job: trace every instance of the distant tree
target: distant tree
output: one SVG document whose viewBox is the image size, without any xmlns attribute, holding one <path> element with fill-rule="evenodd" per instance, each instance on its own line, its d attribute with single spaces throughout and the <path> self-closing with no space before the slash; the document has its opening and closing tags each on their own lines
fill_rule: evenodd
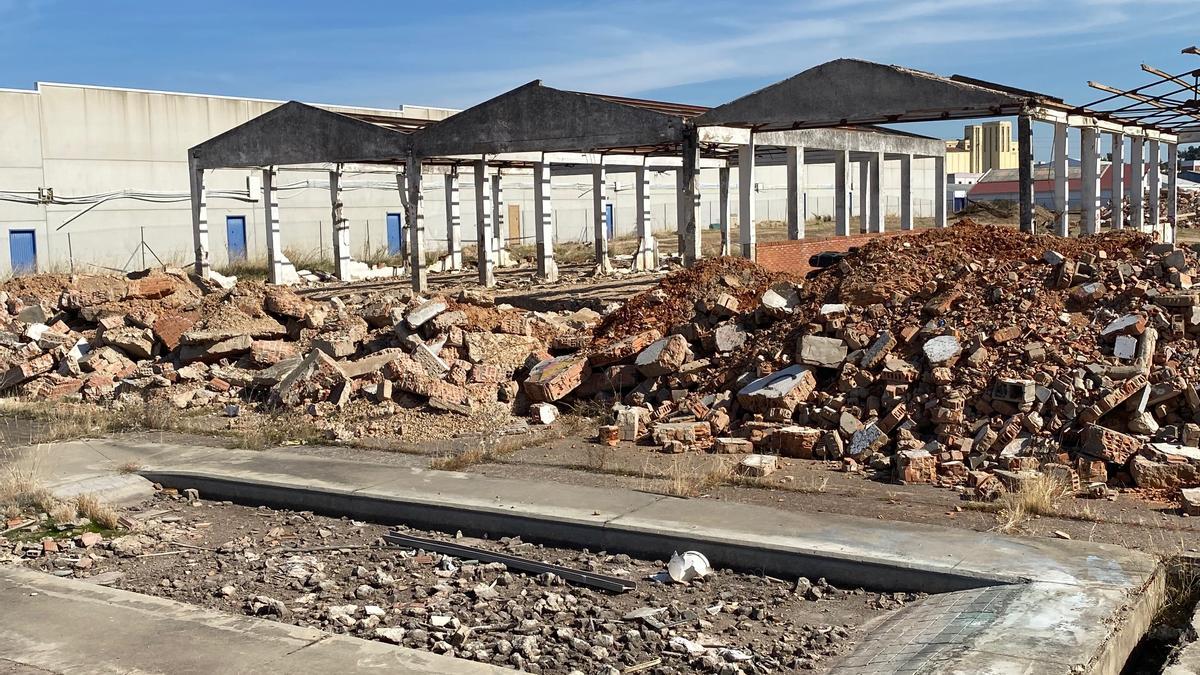
<svg viewBox="0 0 1200 675">
<path fill-rule="evenodd" d="M 1180 154 L 1180 159 L 1185 160 L 1200 160 L 1200 145 L 1193 145 L 1183 150 Z"/>
</svg>

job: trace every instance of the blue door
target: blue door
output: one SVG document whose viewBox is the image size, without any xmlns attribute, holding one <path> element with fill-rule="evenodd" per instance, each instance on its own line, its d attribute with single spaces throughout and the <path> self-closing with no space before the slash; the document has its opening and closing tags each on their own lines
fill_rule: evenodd
<svg viewBox="0 0 1200 675">
<path fill-rule="evenodd" d="M 227 232 L 227 241 L 228 257 L 229 261 L 244 261 L 247 257 L 245 218 L 244 216 L 227 216 L 226 220 Z"/>
<path fill-rule="evenodd" d="M 607 230 L 607 238 L 611 241 L 614 237 L 615 230 L 614 209 L 612 202 L 605 203 Z"/>
<path fill-rule="evenodd" d="M 27 273 L 36 271 L 37 265 L 36 238 L 34 230 L 9 230 L 10 261 L 13 274 Z"/>
<path fill-rule="evenodd" d="M 387 249 L 389 255 L 403 255 L 404 249 L 401 213 L 388 213 L 386 217 L 387 233 Z"/>
</svg>

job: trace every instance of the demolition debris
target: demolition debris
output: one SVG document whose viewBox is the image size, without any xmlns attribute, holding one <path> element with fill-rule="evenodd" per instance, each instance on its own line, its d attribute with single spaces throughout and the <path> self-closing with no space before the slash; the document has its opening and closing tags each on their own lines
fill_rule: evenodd
<svg viewBox="0 0 1200 675">
<path fill-rule="evenodd" d="M 556 391 L 610 402 L 614 424 L 600 427 L 600 441 L 635 440 L 670 452 L 709 451 L 837 461 L 848 471 L 865 471 L 892 481 L 949 485 L 976 499 L 993 499 L 1043 473 L 1055 476 L 1082 496 L 1112 497 L 1111 485 L 1176 491 L 1200 485 L 1200 395 L 1194 385 L 1200 372 L 1200 289 L 1191 285 L 1198 257 L 1192 249 L 1156 243 L 1144 234 L 1124 230 L 1080 239 L 1041 237 L 965 221 L 947 229 L 875 241 L 808 281 L 775 277 L 745 261 L 711 260 L 674 274 L 609 317 L 596 329 L 595 346 L 576 355 L 556 383 Z M 767 464 L 756 458 L 745 467 L 753 476 L 770 472 Z"/>
<path fill-rule="evenodd" d="M 235 420 L 246 405 L 302 409 L 318 420 L 344 408 L 414 410 L 476 424 L 476 433 L 503 429 L 504 420 L 553 424 L 562 409 L 579 401 L 600 401 L 611 413 L 597 428 L 597 443 L 635 442 L 671 453 L 697 451 L 736 454 L 740 474 L 765 477 L 777 468 L 776 457 L 827 461 L 886 480 L 945 485 L 975 499 L 994 499 L 1044 473 L 1085 497 L 1115 497 L 1114 487 L 1136 487 L 1176 493 L 1186 507 L 1200 481 L 1200 367 L 1200 287 L 1194 286 L 1197 252 L 1128 229 L 1075 239 L 1032 235 L 964 220 L 949 228 L 873 241 L 807 280 L 796 279 L 736 258 L 709 259 L 667 275 L 653 288 L 605 311 L 533 312 L 506 307 L 477 290 L 424 298 L 400 291 L 366 293 L 351 290 L 323 302 L 280 287 L 200 280 L 175 270 L 117 277 L 32 277 L 10 281 L 0 295 L 8 316 L 0 336 L 4 388 L 34 398 L 72 397 L 102 403 L 162 399 L 182 408 L 211 407 Z M 359 427 L 341 424 L 334 436 L 380 433 L 379 421 Z M 419 436 L 426 424 L 394 431 Z"/>
</svg>

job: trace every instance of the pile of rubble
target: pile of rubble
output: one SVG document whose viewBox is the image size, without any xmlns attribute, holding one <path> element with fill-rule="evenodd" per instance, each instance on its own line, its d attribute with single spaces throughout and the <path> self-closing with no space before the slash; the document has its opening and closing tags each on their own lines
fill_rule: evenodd
<svg viewBox="0 0 1200 675">
<path fill-rule="evenodd" d="M 1181 228 L 1189 228 L 1200 227 L 1200 191 L 1192 190 L 1179 190 L 1177 206 L 1177 226 Z M 1111 226 L 1113 206 L 1111 200 L 1101 205 L 1098 216 L 1100 227 L 1105 228 Z M 1165 223 L 1168 216 L 1167 206 L 1168 192 L 1164 187 L 1160 192 L 1160 219 Z M 1132 210 L 1130 198 L 1126 196 L 1122 202 L 1126 224 L 1132 222 Z M 1143 207 L 1145 223 L 1151 222 L 1151 216 L 1149 204 L 1144 201 Z"/>
<path fill-rule="evenodd" d="M 127 532 L 66 532 L 9 544 L 0 537 L 0 563 L 10 551 L 20 563 L 46 572 L 114 586 L 237 614 L 241 613 L 535 673 L 707 672 L 731 675 L 820 668 L 862 638 L 861 624 L 918 598 L 908 594 L 880 594 L 835 588 L 824 580 L 784 580 L 723 570 L 682 583 L 652 581 L 664 562 L 636 559 L 628 555 L 549 548 L 507 537 L 491 541 L 409 530 L 405 533 L 629 580 L 636 589 L 615 594 L 570 582 L 552 573 L 528 573 L 497 563 L 384 544 L 385 526 L 292 512 L 199 501 L 197 493 L 179 495 L 166 492 L 124 518 Z"/>
<path fill-rule="evenodd" d="M 1200 227 L 1200 191 L 1196 190 L 1178 190 L 1178 227 L 1191 228 Z M 1165 192 L 1163 198 L 1165 203 Z"/>
<path fill-rule="evenodd" d="M 477 418 L 492 426 L 499 412 L 525 414 L 518 383 L 530 358 L 534 363 L 561 348 L 576 349 L 600 317 L 592 310 L 539 314 L 496 305 L 490 295 L 468 290 L 449 297 L 420 297 L 403 290 L 363 293 L 350 290 L 326 300 L 312 300 L 288 289 L 215 277 L 210 282 L 174 269 L 120 276 L 47 275 L 12 279 L 0 291 L 0 390 L 37 399 L 75 398 L 91 402 L 166 400 L 178 408 L 209 407 L 236 415 L 244 402 L 304 410 L 319 419 L 351 404 L 425 409 L 458 415 L 466 423 Z"/>
<path fill-rule="evenodd" d="M 1200 372 L 1200 288 L 1191 287 L 1197 254 L 1128 230 L 1072 240 L 1030 234 L 964 221 L 950 228 L 872 242 L 808 282 L 772 278 L 745 261 L 709 260 L 665 279 L 662 287 L 634 299 L 599 326 L 593 347 L 538 363 L 523 385 L 531 401 L 556 401 L 571 397 L 598 398 L 612 404 L 613 419 L 598 430 L 599 442 L 637 441 L 671 452 L 698 450 L 831 460 L 897 480 L 952 485 L 975 497 L 990 500 L 1040 475 L 1050 473 L 1090 497 L 1110 496 L 1109 484 L 1175 490 L 1200 485 L 1200 395 L 1194 385 Z M 770 472 L 769 457 L 746 462 L 748 472 Z M 679 288 L 681 278 L 703 281 Z"/>
</svg>

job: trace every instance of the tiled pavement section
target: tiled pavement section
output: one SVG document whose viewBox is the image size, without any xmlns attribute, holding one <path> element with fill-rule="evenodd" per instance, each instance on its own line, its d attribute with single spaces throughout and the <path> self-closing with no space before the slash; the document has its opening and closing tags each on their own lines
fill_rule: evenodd
<svg viewBox="0 0 1200 675">
<path fill-rule="evenodd" d="M 937 664 L 947 662 L 960 655 L 973 638 L 993 625 L 1020 591 L 1020 586 L 992 586 L 931 596 L 890 617 L 870 633 L 864 642 L 832 671 L 837 675 L 913 675 L 928 671 Z"/>
</svg>

